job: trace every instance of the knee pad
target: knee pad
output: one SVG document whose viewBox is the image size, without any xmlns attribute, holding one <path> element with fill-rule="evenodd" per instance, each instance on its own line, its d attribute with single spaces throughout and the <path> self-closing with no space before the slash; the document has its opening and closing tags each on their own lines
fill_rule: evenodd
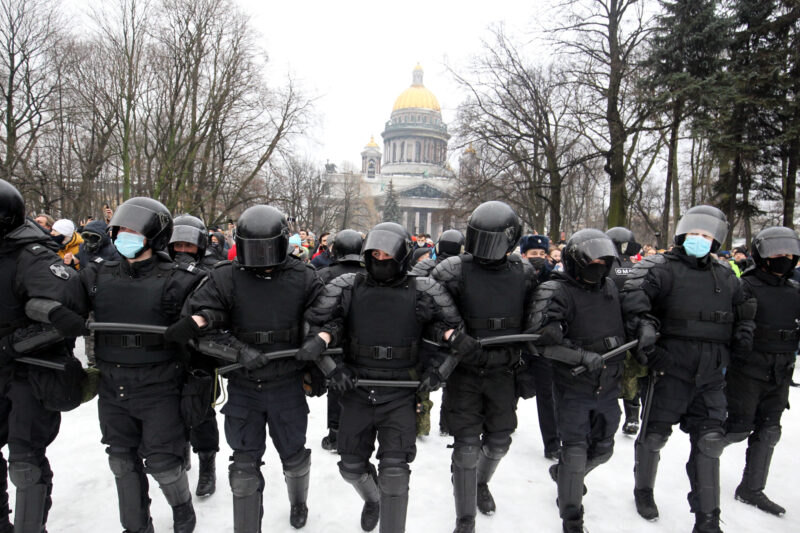
<svg viewBox="0 0 800 533">
<path fill-rule="evenodd" d="M 769 426 L 761 429 L 757 432 L 757 439 L 771 447 L 775 447 L 781 437 L 782 431 L 780 426 Z"/>
<path fill-rule="evenodd" d="M 284 474 L 291 477 L 299 477 L 307 474 L 310 470 L 311 461 L 310 460 L 311 450 L 307 449 L 304 449 L 299 452 L 284 462 L 283 465 Z"/>
<path fill-rule="evenodd" d="M 453 445 L 452 462 L 453 466 L 469 469 L 474 468 L 477 464 L 481 448 L 481 438 L 477 437 L 470 437 L 456 438 Z"/>
<path fill-rule="evenodd" d="M 234 462 L 229 466 L 229 480 L 233 496 L 241 498 L 251 496 L 260 490 L 261 483 L 260 470 L 255 463 Z"/>
<path fill-rule="evenodd" d="M 344 458 L 338 462 L 338 466 L 340 473 L 345 480 L 352 481 L 357 481 L 367 474 L 372 466 L 365 463 L 366 462 L 355 460 L 348 460 Z"/>
<path fill-rule="evenodd" d="M 157 475 L 164 472 L 171 471 L 178 468 L 180 472 L 184 460 L 175 456 L 164 454 L 158 454 L 145 458 L 145 472 L 158 479 Z"/>
<path fill-rule="evenodd" d="M 663 449 L 667 442 L 668 436 L 660 433 L 652 432 L 648 432 L 645 438 L 641 443 L 643 447 L 647 450 L 651 452 L 658 452 Z"/>
<path fill-rule="evenodd" d="M 697 441 L 697 449 L 704 455 L 717 460 L 721 455 L 727 443 L 724 435 L 721 432 L 715 431 L 700 435 Z"/>
<path fill-rule="evenodd" d="M 590 451 L 589 460 L 598 465 L 607 462 L 613 454 L 614 444 L 613 438 L 611 439 L 605 439 L 594 443 Z"/>
<path fill-rule="evenodd" d="M 110 468 L 113 475 L 117 478 L 121 478 L 134 471 L 136 467 L 136 459 L 129 454 L 110 454 L 108 459 Z"/>
<path fill-rule="evenodd" d="M 41 479 L 42 472 L 40 467 L 31 463 L 19 462 L 14 462 L 9 464 L 8 468 L 9 474 L 9 478 L 18 490 L 25 490 L 39 483 Z"/>
<path fill-rule="evenodd" d="M 162 471 L 151 473 L 154 479 L 161 485 L 170 485 L 176 483 L 184 473 L 183 467 L 181 464 Z"/>
<path fill-rule="evenodd" d="M 487 434 L 484 438 L 482 447 L 483 451 L 489 458 L 497 460 L 502 459 L 507 453 L 510 447 L 512 440 L 509 435 L 503 433 L 499 434 Z"/>
<path fill-rule="evenodd" d="M 409 486 L 410 470 L 408 464 L 399 459 L 389 458 L 382 458 L 379 464 L 379 484 L 381 493 L 392 496 L 398 496 L 406 494 Z"/>
</svg>

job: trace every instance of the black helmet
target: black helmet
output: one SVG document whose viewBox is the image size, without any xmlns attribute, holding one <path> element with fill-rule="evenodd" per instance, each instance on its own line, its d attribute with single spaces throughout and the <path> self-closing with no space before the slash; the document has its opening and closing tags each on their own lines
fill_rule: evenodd
<svg viewBox="0 0 800 533">
<path fill-rule="evenodd" d="M 238 221 L 235 239 L 237 250 L 237 261 L 242 265 L 248 267 L 273 267 L 281 264 L 287 259 L 289 242 L 289 228 L 285 216 L 277 209 L 271 206 L 257 205 L 244 210 Z"/>
<path fill-rule="evenodd" d="M 728 232 L 728 224 L 726 216 L 722 211 L 715 207 L 707 205 L 699 205 L 691 208 L 682 216 L 677 225 L 674 241 L 676 245 L 682 245 L 685 239 L 686 234 L 699 230 L 705 231 L 711 235 L 714 241 L 712 245 L 711 251 L 716 252 L 724 241 Z"/>
<path fill-rule="evenodd" d="M 384 222 L 377 225 L 368 233 L 363 246 L 364 263 L 367 271 L 375 279 L 379 281 L 388 281 L 405 274 L 408 269 L 412 253 L 412 243 L 410 235 L 405 228 L 399 224 L 392 222 Z M 371 254 L 373 250 L 380 250 L 392 256 L 391 260 L 389 265 L 380 265 L 376 263 L 387 263 L 376 261 Z"/>
<path fill-rule="evenodd" d="M 4 238 L 8 234 L 25 223 L 25 207 L 23 197 L 15 187 L 5 180 L 0 179 L 0 238 Z"/>
<path fill-rule="evenodd" d="M 792 268 L 794 268 L 800 258 L 800 241 L 795 231 L 789 228 L 780 226 L 766 227 L 756 235 L 752 243 L 751 249 L 753 260 L 758 267 L 766 266 L 769 257 L 778 255 L 789 254 L 793 255 L 793 261 Z"/>
<path fill-rule="evenodd" d="M 565 272 L 573 279 L 591 281 L 584 275 L 584 269 L 593 261 L 599 259 L 605 259 L 605 265 L 598 277 L 603 278 L 607 276 L 617 255 L 616 247 L 611 239 L 602 231 L 595 229 L 584 229 L 573 234 L 566 244 L 562 254 L 562 260 Z"/>
<path fill-rule="evenodd" d="M 359 232 L 351 229 L 345 229 L 335 234 L 332 243 L 331 248 L 333 256 L 338 262 L 348 261 L 361 262 L 361 252 L 364 240 Z"/>
<path fill-rule="evenodd" d="M 455 229 L 450 229 L 442 233 L 436 245 L 435 249 L 437 257 L 444 259 L 448 257 L 459 255 L 464 252 L 465 237 L 461 232 Z"/>
<path fill-rule="evenodd" d="M 521 225 L 519 219 L 511 207 L 501 201 L 489 201 L 478 206 L 471 215 L 468 221 L 465 250 L 476 258 L 491 261 L 501 260 L 515 247 L 521 235 Z"/>
<path fill-rule="evenodd" d="M 632 231 L 627 228 L 618 226 L 611 228 L 604 233 L 612 240 L 616 247 L 617 251 L 620 256 L 630 256 L 638 254 L 641 249 L 641 245 L 635 241 L 635 237 Z"/>
<path fill-rule="evenodd" d="M 155 199 L 144 197 L 133 197 L 121 204 L 114 213 L 109 223 L 112 231 L 112 240 L 115 240 L 121 227 L 126 227 L 142 234 L 147 240 L 145 248 L 149 247 L 155 251 L 165 250 L 172 234 L 173 221 L 169 210 L 161 203 Z"/>
<path fill-rule="evenodd" d="M 196 245 L 199 251 L 195 254 L 196 259 L 202 258 L 205 254 L 208 243 L 208 232 L 204 223 L 197 217 L 187 214 L 176 216 L 173 222 L 173 229 L 168 248 L 170 256 L 174 258 L 175 254 L 174 249 L 174 243 L 183 242 Z"/>
</svg>

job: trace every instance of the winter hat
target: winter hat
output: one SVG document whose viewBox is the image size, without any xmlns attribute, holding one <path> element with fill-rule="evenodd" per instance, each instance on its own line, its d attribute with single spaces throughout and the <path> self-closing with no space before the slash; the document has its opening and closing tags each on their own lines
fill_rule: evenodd
<svg viewBox="0 0 800 533">
<path fill-rule="evenodd" d="M 547 252 L 549 251 L 550 241 L 548 237 L 543 235 L 524 235 L 520 241 L 520 253 L 522 254 L 531 249 L 541 249 Z"/>
<path fill-rule="evenodd" d="M 75 226 L 73 222 L 67 219 L 59 219 L 53 224 L 52 229 L 64 236 L 65 240 L 68 241 L 72 238 L 73 234 L 75 231 Z"/>
</svg>

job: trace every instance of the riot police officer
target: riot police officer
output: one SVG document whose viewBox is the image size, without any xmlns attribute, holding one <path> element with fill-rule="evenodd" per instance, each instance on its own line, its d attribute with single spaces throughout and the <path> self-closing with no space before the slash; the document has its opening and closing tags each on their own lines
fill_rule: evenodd
<svg viewBox="0 0 800 533">
<path fill-rule="evenodd" d="M 649 387 L 653 386 L 651 404 L 643 407 L 650 412 L 648 422 L 641 430 L 635 448 L 635 497 L 637 510 L 642 517 L 652 520 L 658 517 L 653 491 L 660 453 L 676 423 L 690 436 L 691 450 L 687 468 L 691 489 L 689 496 L 690 507 L 695 516 L 695 533 L 719 533 L 719 459 L 725 444 L 724 424 L 726 412 L 724 370 L 728 363 L 731 348 L 751 340 L 755 306 L 748 302 L 734 273 L 711 256 L 727 236 L 728 224 L 724 214 L 714 207 L 704 205 L 690 208 L 677 224 L 674 249 L 661 255 L 650 256 L 636 264 L 625 283 L 622 296 L 623 310 L 629 335 L 639 337 L 639 356 L 646 361 L 651 373 Z M 661 334 L 656 343 L 656 331 Z"/>
<path fill-rule="evenodd" d="M 463 253 L 465 239 L 462 233 L 455 229 L 449 229 L 442 233 L 434 248 L 435 252 L 435 258 L 427 258 L 412 265 L 411 274 L 417 276 L 421 277 L 430 275 L 431 271 L 440 263 L 447 258 L 459 255 Z"/>
<path fill-rule="evenodd" d="M 173 260 L 187 268 L 196 268 L 206 273 L 214 265 L 205 254 L 208 242 L 208 232 L 204 223 L 195 216 L 184 214 L 174 218 L 172 235 L 168 247 L 168 251 Z M 209 409 L 208 416 L 204 421 L 189 428 L 189 442 L 199 458 L 198 482 L 195 494 L 202 497 L 212 495 L 216 489 L 215 456 L 219 449 L 219 433 L 216 417 L 216 411 Z M 190 349 L 190 366 L 194 372 L 202 372 L 207 375 L 214 375 L 217 365 L 214 359 Z M 187 449 L 187 462 L 190 451 Z"/>
<path fill-rule="evenodd" d="M 520 350 L 502 347 L 479 350 L 473 357 L 465 358 L 452 374 L 447 384 L 446 424 L 454 439 L 452 466 L 457 521 L 456 533 L 469 533 L 474 531 L 476 507 L 484 514 L 494 513 L 496 506 L 488 485 L 500 461 L 509 450 L 512 434 L 517 425 L 514 368 L 520 360 Z M 537 280 L 534 268 L 515 254 L 510 255 L 521 235 L 521 224 L 513 210 L 506 203 L 491 201 L 479 205 L 469 217 L 464 254 L 446 259 L 434 269 L 431 276 L 447 288 L 460 311 L 468 334 L 477 338 L 521 333 L 524 320 L 532 302 Z"/>
<path fill-rule="evenodd" d="M 542 355 L 553 361 L 554 388 L 558 431 L 562 446 L 559 463 L 550 468 L 551 475 L 558 485 L 558 505 L 564 533 L 583 533 L 583 509 L 582 500 L 585 475 L 610 459 L 613 452 L 614 438 L 620 419 L 618 400 L 620 379 L 625 355 L 621 354 L 605 361 L 598 355 L 624 344 L 625 333 L 617 286 L 607 277 L 617 256 L 614 244 L 602 231 L 584 228 L 570 238 L 562 254 L 565 271 L 552 273 L 551 279 L 537 288 L 536 299 L 527 327 L 541 334 Z M 572 374 L 573 368 L 583 364 L 588 371 L 576 376 Z"/>
<path fill-rule="evenodd" d="M 795 232 L 787 227 L 768 227 L 757 234 L 752 244 L 752 257 L 756 265 L 742 273 L 741 279 L 745 294 L 758 300 L 752 349 L 734 351 L 726 374 L 728 407 L 727 433 L 729 441 L 740 441 L 749 438 L 743 477 L 735 492 L 736 499 L 755 506 L 769 514 L 782 515 L 786 510 L 768 498 L 764 492 L 773 451 L 781 435 L 780 422 L 784 409 L 788 408 L 788 396 L 798 342 L 797 320 L 800 316 L 800 284 L 790 279 L 800 254 L 800 243 Z"/>
<path fill-rule="evenodd" d="M 92 263 L 90 269 L 82 270 L 82 278 L 88 293 L 96 321 L 129 324 L 144 324 L 170 327 L 164 335 L 131 331 L 95 332 L 95 362 L 101 373 L 98 410 L 103 442 L 107 447 L 110 468 L 115 478 L 119 501 L 120 521 L 127 532 L 153 532 L 149 508 L 147 472 L 156 480 L 173 511 L 174 531 L 185 533 L 193 532 L 196 520 L 184 464 L 186 440 L 180 409 L 180 395 L 185 369 L 185 357 L 181 345 L 192 331 L 199 329 L 195 323 L 179 319 L 184 299 L 203 277 L 198 270 L 172 261 L 166 250 L 172 234 L 172 218 L 167 208 L 155 199 L 136 197 L 125 201 L 115 212 L 110 222 L 114 244 L 124 260 Z"/>
<path fill-rule="evenodd" d="M 639 379 L 646 376 L 646 369 L 639 364 L 630 352 L 627 357 L 623 371 L 622 384 L 622 394 L 625 417 L 622 430 L 626 435 L 637 435 L 639 428 L 640 401 L 639 396 Z M 606 231 L 606 235 L 612 240 L 616 248 L 618 257 L 610 271 L 609 276 L 621 291 L 628 276 L 634 265 L 630 257 L 637 255 L 641 249 L 641 245 L 636 242 L 633 232 L 626 227 L 613 227 Z"/>
<path fill-rule="evenodd" d="M 228 475 L 233 496 L 234 532 L 239 533 L 255 533 L 261 530 L 262 497 L 265 484 L 261 469 L 263 456 L 266 450 L 266 425 L 281 460 L 290 502 L 290 524 L 301 529 L 308 519 L 307 497 L 310 475 L 310 450 L 305 447 L 308 413 L 308 407 L 302 384 L 304 364 L 292 359 L 269 360 L 269 352 L 300 347 L 303 337 L 303 314 L 323 288 L 314 268 L 288 255 L 289 229 L 285 216 L 273 206 L 257 205 L 244 210 L 238 221 L 236 235 L 237 256 L 234 261 L 223 261 L 212 269 L 206 281 L 190 297 L 185 310 L 199 320 L 203 312 L 221 312 L 228 315 L 233 336 L 248 347 L 239 354 L 244 368 L 228 374 L 228 400 L 221 412 L 225 415 L 225 435 L 233 453 Z"/>
<path fill-rule="evenodd" d="M 440 374 L 437 364 L 422 368 L 419 357 L 424 326 L 432 327 L 434 339 L 441 342 L 449 339 L 449 344 L 456 352 L 464 354 L 477 347 L 475 340 L 454 329 L 460 326 L 460 317 L 446 290 L 430 278 L 416 278 L 406 274 L 412 253 L 410 234 L 399 224 L 388 222 L 376 225 L 368 234 L 364 244 L 366 274 L 346 274 L 331 281 L 306 315 L 308 321 L 320 330 L 318 336 L 304 345 L 305 358 L 315 359 L 327 346 L 345 345 L 345 361 L 326 371 L 332 386 L 342 392 L 342 407 L 338 445 L 341 460 L 339 466 L 342 477 L 353 486 L 365 502 L 362 512 L 361 527 L 371 532 L 380 517 L 380 533 L 401 533 L 405 531 L 410 471 L 409 464 L 415 457 L 415 392 L 414 388 L 380 387 L 352 389 L 358 377 L 396 381 L 420 377 L 420 391 L 429 391 L 438 387 L 447 376 Z M 370 461 L 376 435 L 378 440 L 378 475 Z"/>
<path fill-rule="evenodd" d="M 328 283 L 333 279 L 347 273 L 361 273 L 365 271 L 362 261 L 361 251 L 363 244 L 363 238 L 359 232 L 351 229 L 345 229 L 335 234 L 332 244 L 333 263 L 329 266 L 319 270 L 318 274 L 323 283 Z M 339 394 L 334 390 L 327 390 L 327 425 L 329 432 L 327 436 L 323 437 L 321 444 L 322 448 L 331 451 L 336 451 L 340 415 Z"/>
<path fill-rule="evenodd" d="M 9 446 L 9 466 L 0 453 L 0 533 L 39 533 L 44 530 L 51 501 L 53 473 L 45 452 L 58 434 L 61 418 L 59 412 L 43 407 L 44 397 L 38 396 L 33 386 L 33 370 L 13 360 L 22 355 L 14 347 L 19 340 L 39 330 L 25 315 L 25 304 L 31 297 L 49 301 L 48 319 L 65 336 L 78 336 L 84 333 L 84 321 L 80 314 L 85 313 L 85 302 L 78 273 L 64 265 L 50 236 L 32 221 L 26 221 L 24 201 L 19 192 L 8 182 L 0 179 L 0 290 L 3 300 L 0 310 L 0 447 Z M 68 344 L 62 341 L 46 347 L 37 354 L 52 358 L 72 357 Z M 7 488 L 7 475 L 16 487 L 15 526 L 10 524 Z"/>
</svg>

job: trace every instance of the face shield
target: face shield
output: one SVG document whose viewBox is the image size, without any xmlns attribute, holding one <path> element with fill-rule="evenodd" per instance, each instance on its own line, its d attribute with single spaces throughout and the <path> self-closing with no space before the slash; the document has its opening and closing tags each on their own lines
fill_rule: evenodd
<svg viewBox="0 0 800 533">
<path fill-rule="evenodd" d="M 115 212 L 109 224 L 113 229 L 115 235 L 120 227 L 125 227 L 140 233 L 149 239 L 153 239 L 171 223 L 171 219 L 167 220 L 164 216 L 150 209 L 136 205 L 130 204 L 123 204 Z"/>
<path fill-rule="evenodd" d="M 510 244 L 515 236 L 510 233 L 514 233 L 514 227 L 509 227 L 505 231 L 493 232 L 478 229 L 471 226 L 467 226 L 465 249 L 476 258 L 492 261 L 500 260 L 505 257 L 509 250 Z"/>
<path fill-rule="evenodd" d="M 684 235 L 700 231 L 709 233 L 717 243 L 724 243 L 728 230 L 728 226 L 726 222 L 714 216 L 703 213 L 688 213 L 679 220 L 676 230 L 676 235 Z"/>
<path fill-rule="evenodd" d="M 195 245 L 202 248 L 201 244 L 205 236 L 201 230 L 191 226 L 181 225 L 179 226 L 174 226 L 172 235 L 169 244 L 172 244 L 178 242 L 184 242 Z"/>
<path fill-rule="evenodd" d="M 285 261 L 288 254 L 288 235 L 282 234 L 271 238 L 248 239 L 237 235 L 235 240 L 237 249 L 237 260 L 242 266 L 258 268 L 273 267 L 281 264 Z"/>
<path fill-rule="evenodd" d="M 401 236 L 393 232 L 379 229 L 376 229 L 369 232 L 366 238 L 363 249 L 365 258 L 371 250 L 381 250 L 389 254 L 397 261 L 402 263 L 408 253 L 405 241 Z"/>
<path fill-rule="evenodd" d="M 800 242 L 797 238 L 793 238 L 789 236 L 778 236 L 774 237 L 768 237 L 757 240 L 754 245 L 759 255 L 763 258 L 768 258 L 772 256 L 785 255 L 800 256 Z"/>
</svg>

